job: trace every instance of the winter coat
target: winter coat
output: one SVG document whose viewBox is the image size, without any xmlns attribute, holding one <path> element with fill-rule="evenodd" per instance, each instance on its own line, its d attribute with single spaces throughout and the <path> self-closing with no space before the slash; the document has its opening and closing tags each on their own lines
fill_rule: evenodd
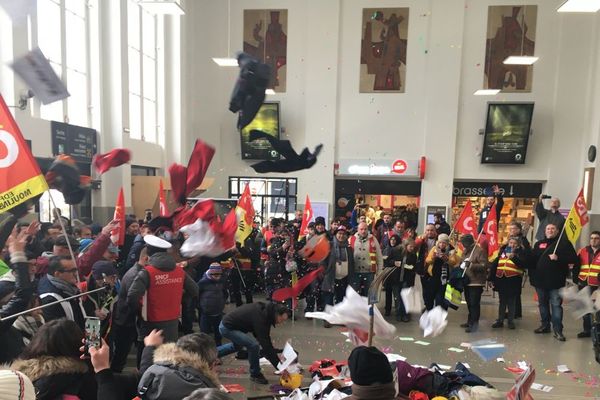
<svg viewBox="0 0 600 400">
<path fill-rule="evenodd" d="M 96 238 L 87 250 L 77 257 L 77 265 L 79 272 L 80 280 L 85 281 L 90 274 L 94 263 L 102 259 L 104 254 L 111 242 L 110 235 L 101 233 Z"/>
<path fill-rule="evenodd" d="M 431 278 L 430 283 L 435 286 L 442 285 L 443 270 L 446 266 L 448 275 L 445 279 L 448 279 L 450 275 L 450 271 L 459 264 L 460 258 L 456 254 L 453 248 L 449 246 L 446 252 L 448 259 L 445 263 L 441 258 L 436 257 L 437 246 L 434 246 L 429 252 L 425 260 L 425 272 L 427 276 Z"/>
<path fill-rule="evenodd" d="M 216 280 L 211 279 L 205 274 L 203 278 L 198 282 L 199 294 L 199 304 L 202 314 L 210 316 L 218 316 L 222 315 L 225 307 L 224 283 L 222 279 Z"/>
<path fill-rule="evenodd" d="M 406 286 L 413 286 L 415 278 L 416 272 L 419 268 L 417 254 L 415 253 L 407 253 L 402 246 L 399 245 L 392 248 L 387 249 L 388 256 L 384 262 L 384 268 L 390 268 L 395 267 L 395 271 L 385 280 L 385 288 L 388 289 L 406 282 Z M 395 261 L 401 262 L 401 267 L 397 267 L 396 268 Z M 412 269 L 404 268 L 407 266 L 412 266 Z"/>
<path fill-rule="evenodd" d="M 139 233 L 135 238 L 125 261 L 125 265 L 124 269 L 125 273 L 135 264 L 139 261 L 139 258 L 142 250 L 145 246 L 145 242 L 143 236 Z"/>
<path fill-rule="evenodd" d="M 95 379 L 93 373 L 86 362 L 74 358 L 66 357 L 57 357 L 43 356 L 35 359 L 17 360 L 11 365 L 11 369 L 17 370 L 28 376 L 31 380 L 36 390 L 37 395 L 36 400 L 54 400 L 64 395 L 72 395 L 77 396 L 82 400 L 95 400 L 97 397 L 97 388 Z"/>
<path fill-rule="evenodd" d="M 354 260 L 353 251 L 347 242 L 345 246 L 340 246 L 335 236 L 331 245 L 331 250 L 328 258 L 327 259 L 327 264 L 321 284 L 321 291 L 332 293 L 334 290 L 336 277 L 336 264 L 342 256 L 340 252 L 344 252 L 348 263 L 348 273 L 347 277 L 351 276 L 354 272 Z"/>
<path fill-rule="evenodd" d="M 262 348 L 264 357 L 276 368 L 280 360 L 272 344 L 270 333 L 271 327 L 275 327 L 275 304 L 271 303 L 256 302 L 240 306 L 228 313 L 224 316 L 222 322 L 225 327 L 229 329 L 253 334 Z"/>
<path fill-rule="evenodd" d="M 494 290 L 510 296 L 521 294 L 522 275 L 518 276 L 508 277 L 504 276 L 500 278 L 496 277 L 496 273 L 500 259 L 505 253 L 507 245 L 503 245 L 499 251 L 499 255 L 492 264 L 489 273 L 489 281 L 493 282 L 494 286 Z M 528 254 L 527 249 L 520 247 L 512 250 L 512 262 L 520 269 L 525 270 L 527 263 L 527 256 Z"/>
<path fill-rule="evenodd" d="M 504 205 L 504 200 L 502 195 L 495 195 L 495 202 L 493 205 L 496 210 L 496 226 L 498 226 L 499 221 L 501 217 L 501 211 Z M 477 232 L 481 232 L 488 216 L 492 208 L 486 205 L 479 213 L 479 221 L 478 225 Z"/>
<path fill-rule="evenodd" d="M 128 257 L 137 235 L 126 234 L 124 240 L 124 244 L 119 247 L 119 255 L 117 259 L 117 263 L 119 272 L 119 277 L 122 278 L 126 272 L 132 265 L 127 266 Z M 135 261 L 136 263 L 139 259 L 139 256 Z"/>
<path fill-rule="evenodd" d="M 71 296 L 53 285 L 47 277 L 43 277 L 38 284 L 38 292 L 40 295 L 41 300 L 40 301 L 42 305 L 52 303 L 58 300 L 52 296 L 43 297 L 42 295 L 46 293 L 54 293 L 63 298 L 63 299 Z M 73 321 L 82 329 L 84 329 L 85 319 L 85 314 L 80 301 L 77 297 L 76 299 L 72 299 L 65 303 L 65 305 L 70 305 L 73 315 Z M 68 317 L 61 302 L 52 306 L 46 307 L 43 309 L 43 313 L 45 321 L 49 321 Z"/>
<path fill-rule="evenodd" d="M 201 388 L 219 388 L 220 384 L 218 379 L 207 363 L 197 354 L 183 350 L 172 343 L 159 346 L 154 353 L 154 364 L 145 371 L 138 385 L 139 396 L 144 400 L 158 399 L 163 400 L 179 400 L 188 395 L 195 390 Z"/>
<path fill-rule="evenodd" d="M 565 222 L 565 217 L 559 212 L 554 213 L 550 210 L 544 208 L 542 201 L 538 201 L 535 208 L 535 213 L 538 218 L 540 222 L 535 238 L 539 241 L 545 239 L 545 229 L 548 224 L 552 224 L 556 226 L 558 231 L 560 232 Z"/>
<path fill-rule="evenodd" d="M 113 319 L 113 324 L 125 327 L 135 327 L 136 315 L 135 308 L 133 311 L 127 304 L 127 297 L 128 291 L 138 273 L 143 268 L 139 263 L 135 263 L 134 266 L 127 271 L 121 280 L 121 283 L 117 301 L 114 306 Z"/>
<path fill-rule="evenodd" d="M 361 237 L 358 233 L 353 236 L 355 237 L 354 246 L 350 245 L 353 249 L 354 259 L 354 269 L 356 273 L 372 273 L 372 269 L 370 251 L 370 243 L 372 239 L 374 245 L 376 258 L 377 273 L 380 272 L 383 266 L 383 258 L 380 245 L 376 238 L 370 234 L 365 238 Z M 349 237 L 349 243 L 352 244 L 353 237 Z"/>
<path fill-rule="evenodd" d="M 472 248 L 463 250 L 463 257 L 461 261 L 462 263 L 468 256 L 469 260 L 466 264 L 466 270 L 465 275 L 468 279 L 468 286 L 485 286 L 488 275 L 488 261 L 486 252 L 477 244 L 473 250 Z"/>
<path fill-rule="evenodd" d="M 136 397 L 137 393 L 137 385 L 140 377 L 137 372 L 125 373 L 115 373 L 109 368 L 97 372 L 95 376 L 98 389 L 97 392 L 97 398 L 101 400 L 105 399 L 116 400 L 130 400 Z"/>
<path fill-rule="evenodd" d="M 555 262 L 548 257 L 553 253 L 557 242 L 557 238 L 547 239 L 546 238 L 535 243 L 532 253 L 532 260 L 531 267 L 533 268 L 531 275 L 531 283 L 534 287 L 547 290 L 558 289 L 564 287 L 566 283 L 566 279 L 569 273 L 569 265 L 577 263 L 578 257 L 572 245 L 566 238 L 562 238 L 555 253 L 559 257 Z"/>
</svg>

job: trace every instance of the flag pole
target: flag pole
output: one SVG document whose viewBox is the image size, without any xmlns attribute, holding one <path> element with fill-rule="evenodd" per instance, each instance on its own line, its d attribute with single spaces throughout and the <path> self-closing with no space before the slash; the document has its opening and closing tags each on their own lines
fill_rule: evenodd
<svg viewBox="0 0 600 400">
<path fill-rule="evenodd" d="M 25 310 L 24 311 L 1 318 L 0 319 L 0 323 L 5 321 L 22 315 L 27 314 L 33 311 L 41 309 L 58 304 L 63 302 L 82 297 L 82 296 L 101 291 L 106 290 L 108 286 L 103 286 L 103 287 L 81 293 L 59 300 L 39 306 Z"/>
<path fill-rule="evenodd" d="M 77 268 L 77 272 L 76 277 L 78 287 L 79 286 L 81 282 L 80 283 L 79 272 L 80 274 L 79 268 L 77 265 L 77 261 L 74 255 L 74 253 L 66 230 L 64 224 L 62 217 L 63 216 L 58 216 L 58 220 L 60 225 L 68 247 L 70 255 Z M 53 205 L 54 209 L 58 209 L 55 202 L 50 189 L 48 192 L 51 201 Z"/>
<path fill-rule="evenodd" d="M 563 227 L 559 236 L 555 247 L 553 251 L 552 255 L 555 255 L 559 244 L 562 238 L 564 231 L 565 231 L 566 221 L 565 222 L 563 225 Z"/>
</svg>

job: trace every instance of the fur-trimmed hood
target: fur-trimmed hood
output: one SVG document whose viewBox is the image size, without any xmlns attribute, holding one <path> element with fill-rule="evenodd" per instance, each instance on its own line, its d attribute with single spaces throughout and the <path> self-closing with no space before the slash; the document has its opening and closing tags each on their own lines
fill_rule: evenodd
<svg viewBox="0 0 600 400">
<path fill-rule="evenodd" d="M 54 375 L 61 374 L 84 374 L 88 372 L 88 367 L 85 362 L 68 357 L 57 357 L 43 356 L 39 358 L 24 360 L 18 359 L 12 363 L 11 368 L 22 372 L 30 378 L 34 382 L 40 379 Z"/>
<path fill-rule="evenodd" d="M 220 383 L 218 377 L 210 368 L 207 362 L 200 357 L 199 355 L 182 349 L 174 343 L 168 343 L 162 345 L 155 350 L 153 359 L 155 364 L 170 365 L 178 368 L 182 368 L 186 367 L 194 369 L 203 375 L 215 385 L 215 387 L 219 387 Z"/>
</svg>

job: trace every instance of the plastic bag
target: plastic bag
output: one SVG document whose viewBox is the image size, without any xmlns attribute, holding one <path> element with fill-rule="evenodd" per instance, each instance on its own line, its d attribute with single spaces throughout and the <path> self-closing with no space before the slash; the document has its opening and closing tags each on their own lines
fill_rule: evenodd
<svg viewBox="0 0 600 400">
<path fill-rule="evenodd" d="M 424 308 L 423 293 L 422 289 L 421 280 L 417 278 L 413 287 L 405 288 L 401 290 L 401 297 L 405 307 L 407 313 L 420 314 Z"/>
</svg>

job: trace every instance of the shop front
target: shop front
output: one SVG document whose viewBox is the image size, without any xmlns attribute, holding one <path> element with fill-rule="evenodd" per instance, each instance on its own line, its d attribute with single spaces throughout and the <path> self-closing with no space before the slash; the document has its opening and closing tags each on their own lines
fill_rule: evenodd
<svg viewBox="0 0 600 400">
<path fill-rule="evenodd" d="M 378 211 L 390 212 L 395 219 L 406 219 L 417 225 L 421 190 L 421 180 L 425 171 L 425 159 L 417 160 L 391 159 L 376 160 L 340 159 L 335 168 L 335 216 L 340 218 L 349 219 L 354 208 L 358 203 L 361 214 L 365 214 L 368 220 L 378 219 Z"/>
<path fill-rule="evenodd" d="M 528 239 L 531 241 L 535 233 L 535 218 L 534 209 L 536 202 L 542 191 L 542 182 L 504 182 L 482 181 L 455 181 L 453 184 L 453 200 L 451 216 L 449 222 L 452 226 L 460 215 L 467 201 L 471 200 L 477 224 L 479 221 L 479 213 L 485 206 L 486 198 L 493 195 L 492 186 L 497 184 L 504 199 L 504 205 L 502 209 L 499 224 L 499 236 L 500 242 L 506 241 L 508 234 L 508 224 L 513 221 L 519 221 L 524 227 L 524 232 Z"/>
</svg>

